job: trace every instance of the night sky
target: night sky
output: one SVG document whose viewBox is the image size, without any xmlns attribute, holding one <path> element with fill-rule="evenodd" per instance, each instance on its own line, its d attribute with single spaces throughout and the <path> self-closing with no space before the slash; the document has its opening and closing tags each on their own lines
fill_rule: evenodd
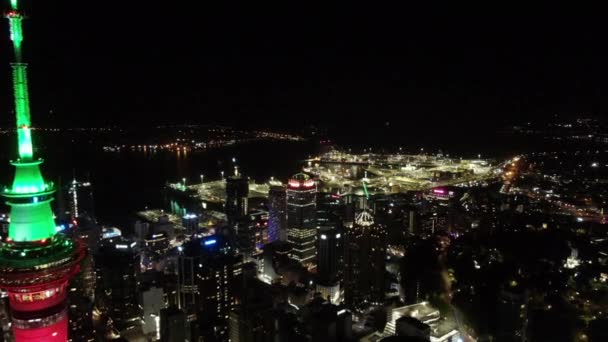
<svg viewBox="0 0 608 342">
<path fill-rule="evenodd" d="M 600 21 L 558 17 L 550 12 L 526 17 L 486 13 L 482 16 L 462 15 L 450 9 L 369 7 L 354 8 L 352 4 L 315 6 L 305 2 L 289 3 L 213 1 L 146 1 L 134 0 L 119 2 L 83 1 L 31 1 L 24 1 L 30 19 L 26 23 L 26 59 L 30 61 L 30 82 L 35 124 L 50 126 L 145 125 L 155 123 L 176 123 L 227 124 L 251 127 L 291 128 L 312 124 L 334 127 L 344 123 L 349 129 L 363 126 L 434 127 L 441 129 L 495 127 L 513 119 L 532 118 L 541 119 L 557 114 L 569 116 L 580 112 L 600 116 L 606 112 L 606 41 Z M 0 111 L 9 114 L 11 109 L 8 38 L 6 33 L 0 38 Z M 13 115 L 1 115 L 2 126 L 12 125 Z M 367 117 L 364 123 L 355 115 Z"/>
</svg>

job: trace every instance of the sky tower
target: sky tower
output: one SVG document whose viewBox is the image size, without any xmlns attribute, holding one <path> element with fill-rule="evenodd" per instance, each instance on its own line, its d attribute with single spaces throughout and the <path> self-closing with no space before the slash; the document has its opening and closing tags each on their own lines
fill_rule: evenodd
<svg viewBox="0 0 608 342">
<path fill-rule="evenodd" d="M 4 188 L 2 193 L 11 209 L 11 220 L 9 226 L 9 237 L 0 243 L 0 287 L 8 292 L 12 318 L 13 333 L 17 342 L 30 341 L 66 341 L 68 324 L 66 298 L 66 289 L 69 279 L 79 271 L 79 264 L 84 256 L 84 247 L 56 232 L 56 228 L 50 203 L 55 191 L 53 183 L 45 181 L 40 171 L 40 166 L 44 160 L 35 157 L 32 139 L 29 100 L 27 81 L 27 64 L 23 62 L 21 47 L 24 39 L 22 28 L 23 15 L 20 10 L 18 0 L 10 0 L 10 8 L 5 15 L 10 25 L 10 35 L 14 49 L 14 60 L 12 64 L 15 110 L 17 123 L 18 157 L 10 163 L 15 167 L 15 177 L 12 185 Z"/>
</svg>

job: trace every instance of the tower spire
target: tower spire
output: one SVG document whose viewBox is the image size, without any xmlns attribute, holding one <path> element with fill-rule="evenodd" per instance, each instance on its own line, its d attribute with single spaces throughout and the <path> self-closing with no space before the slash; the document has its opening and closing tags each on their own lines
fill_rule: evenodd
<svg viewBox="0 0 608 342">
<path fill-rule="evenodd" d="M 13 44 L 14 60 L 12 64 L 15 112 L 16 116 L 18 147 L 18 158 L 10 163 L 16 167 L 15 176 L 12 187 L 4 189 L 4 194 L 8 199 L 8 203 L 12 209 L 12 218 L 9 228 L 9 237 L 15 241 L 29 241 L 50 238 L 55 234 L 55 225 L 50 205 L 54 191 L 52 183 L 45 182 L 40 171 L 41 159 L 34 159 L 31 129 L 31 121 L 28 86 L 27 81 L 27 63 L 23 62 L 21 47 L 24 40 L 22 26 L 23 16 L 18 7 L 18 0 L 11 0 L 11 10 L 5 14 L 9 22 L 11 40 Z"/>
</svg>

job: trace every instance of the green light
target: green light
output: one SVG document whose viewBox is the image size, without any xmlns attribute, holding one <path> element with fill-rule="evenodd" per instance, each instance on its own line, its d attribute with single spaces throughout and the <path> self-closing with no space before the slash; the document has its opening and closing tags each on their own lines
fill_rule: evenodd
<svg viewBox="0 0 608 342">
<path fill-rule="evenodd" d="M 11 205 L 11 221 L 9 225 L 9 237 L 14 241 L 35 241 L 53 237 L 56 233 L 55 228 L 55 224 L 49 201 L 43 203 Z"/>
<path fill-rule="evenodd" d="M 12 188 L 12 192 L 16 194 L 36 194 L 43 191 L 48 191 L 52 189 L 49 185 L 45 184 L 44 180 L 40 172 L 40 170 L 37 164 L 29 165 L 24 165 L 16 164 L 16 171 L 14 180 Z"/>
<path fill-rule="evenodd" d="M 21 47 L 24 37 L 22 27 L 23 18 L 18 11 L 18 0 L 10 0 L 12 11 L 8 15 L 10 26 L 10 35 L 13 42 L 15 57 L 15 61 L 12 65 L 14 94 L 17 130 L 19 159 L 12 163 L 16 168 L 14 181 L 11 188 L 4 192 L 8 200 L 7 204 L 11 207 L 11 220 L 9 224 L 9 237 L 14 241 L 33 241 L 51 238 L 56 234 L 56 227 L 50 204 L 53 185 L 45 182 L 41 174 L 39 166 L 42 162 L 41 160 L 34 160 L 31 127 L 30 109 L 27 76 L 27 64 L 22 62 Z"/>
<path fill-rule="evenodd" d="M 12 65 L 13 69 L 13 79 L 14 93 L 15 107 L 17 118 L 17 127 L 19 128 L 24 126 L 29 127 L 31 126 L 29 100 L 26 65 L 22 63 L 16 63 Z"/>
<path fill-rule="evenodd" d="M 31 129 L 27 127 L 23 127 L 18 129 L 18 142 L 19 156 L 24 159 L 32 159 L 33 155 L 33 148 L 31 134 Z"/>
<path fill-rule="evenodd" d="M 22 22 L 21 16 L 9 17 L 10 31 L 10 37 L 13 43 L 15 49 L 15 53 L 20 57 L 20 50 L 23 39 Z"/>
<path fill-rule="evenodd" d="M 365 195 L 368 200 L 369 198 L 369 193 L 366 185 L 364 181 L 362 181 L 362 183 Z"/>
</svg>

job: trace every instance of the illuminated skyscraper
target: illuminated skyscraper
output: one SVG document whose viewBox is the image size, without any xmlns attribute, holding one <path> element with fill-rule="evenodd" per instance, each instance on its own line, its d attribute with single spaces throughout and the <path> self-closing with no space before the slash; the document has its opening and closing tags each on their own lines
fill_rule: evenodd
<svg viewBox="0 0 608 342">
<path fill-rule="evenodd" d="M 367 209 L 356 213 L 354 225 L 345 230 L 345 258 L 344 291 L 346 304 L 352 307 L 364 302 L 379 304 L 383 303 L 385 291 L 386 241 L 387 231 L 385 226 L 374 221 L 373 215 Z"/>
<path fill-rule="evenodd" d="M 196 321 L 199 328 L 199 332 L 206 340 L 215 341 L 228 341 L 228 317 L 235 303 L 234 288 L 242 270 L 242 256 L 236 254 L 233 248 L 219 235 L 214 235 L 201 240 L 193 240 L 185 244 L 178 257 L 178 307 L 185 312 L 190 322 Z"/>
<path fill-rule="evenodd" d="M 340 283 L 338 266 L 340 261 L 339 251 L 341 251 L 342 235 L 338 229 L 339 218 L 328 215 L 318 216 L 318 221 L 319 229 L 318 234 L 317 273 L 318 277 L 316 287 L 317 291 L 321 293 L 323 298 L 334 304 L 339 303 L 340 293 Z"/>
<path fill-rule="evenodd" d="M 316 186 L 314 180 L 304 173 L 298 173 L 291 178 L 288 182 L 287 191 L 287 207 L 288 211 L 287 218 L 287 238 L 292 247 L 291 257 L 305 265 L 309 265 L 314 263 L 316 253 L 315 249 L 316 233 Z"/>
<path fill-rule="evenodd" d="M 4 188 L 2 193 L 11 209 L 11 218 L 8 237 L 0 243 L 0 286 L 8 292 L 12 318 L 12 328 L 16 341 L 67 341 L 68 323 L 66 302 L 68 280 L 79 271 L 79 264 L 85 254 L 85 249 L 78 243 L 56 233 L 56 227 L 50 205 L 55 189 L 53 184 L 44 180 L 40 171 L 42 160 L 34 158 L 34 149 L 32 141 L 29 101 L 27 82 L 27 64 L 23 62 L 21 50 L 23 39 L 22 23 L 23 17 L 19 9 L 18 0 L 10 0 L 11 9 L 5 14 L 10 26 L 11 39 L 13 43 L 15 60 L 12 64 L 15 107 L 17 121 L 18 157 L 10 163 L 17 168 L 12 186 Z"/>
<path fill-rule="evenodd" d="M 97 253 L 95 268 L 96 268 L 97 283 L 95 300 L 97 308 L 111 319 L 116 330 L 122 334 L 139 329 L 142 324 L 143 312 L 138 301 L 138 279 L 140 268 L 140 257 L 136 242 L 119 236 L 102 240 Z"/>
<path fill-rule="evenodd" d="M 226 214 L 228 218 L 229 224 L 234 225 L 241 218 L 247 214 L 248 206 L 249 182 L 247 178 L 240 174 L 235 175 L 226 178 Z"/>
<path fill-rule="evenodd" d="M 268 242 L 281 241 L 287 241 L 286 231 L 287 233 L 287 207 L 286 188 L 282 185 L 275 185 L 271 184 L 268 201 L 269 216 L 268 225 Z"/>
<path fill-rule="evenodd" d="M 68 189 L 70 209 L 70 215 L 72 220 L 82 218 L 95 219 L 93 195 L 93 191 L 91 183 L 87 181 L 78 181 L 74 178 Z"/>
</svg>

